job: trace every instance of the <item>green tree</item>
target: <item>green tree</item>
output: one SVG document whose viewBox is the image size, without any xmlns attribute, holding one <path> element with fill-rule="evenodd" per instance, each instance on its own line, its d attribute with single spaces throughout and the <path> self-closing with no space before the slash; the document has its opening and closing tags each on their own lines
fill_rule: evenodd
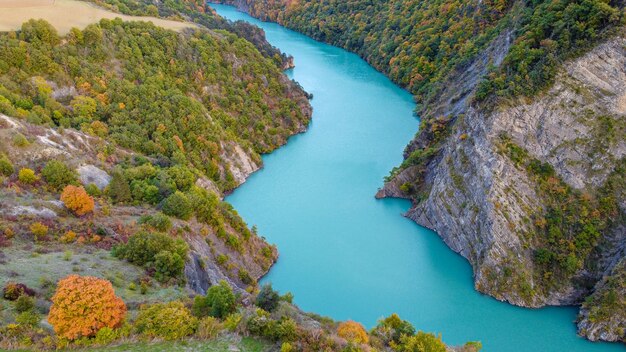
<svg viewBox="0 0 626 352">
<path fill-rule="evenodd" d="M 78 183 L 77 176 L 76 172 L 68 167 L 64 162 L 57 160 L 50 160 L 45 166 L 42 170 L 41 173 L 45 181 L 54 189 L 58 191 L 62 189 L 68 185 L 77 185 Z"/>
<path fill-rule="evenodd" d="M 209 316 L 220 318 L 224 318 L 230 314 L 234 313 L 236 308 L 236 298 L 231 288 L 226 281 L 222 280 L 219 284 L 213 286 L 208 289 L 206 296 L 196 296 L 192 308 L 193 314 L 200 317 Z"/>
<path fill-rule="evenodd" d="M 271 312 L 275 310 L 278 306 L 280 299 L 279 294 L 272 288 L 271 284 L 266 284 L 262 286 L 262 287 L 259 293 L 256 298 L 255 304 L 266 311 Z"/>
<path fill-rule="evenodd" d="M 177 191 L 164 200 L 162 207 L 162 211 L 167 215 L 173 216 L 180 219 L 185 220 L 189 219 L 193 213 L 192 205 L 187 196 L 183 192 Z"/>
<path fill-rule="evenodd" d="M 117 170 L 113 172 L 111 180 L 108 186 L 107 193 L 114 203 L 127 203 L 132 200 L 131 191 L 129 184 L 124 175 L 121 171 Z"/>
</svg>

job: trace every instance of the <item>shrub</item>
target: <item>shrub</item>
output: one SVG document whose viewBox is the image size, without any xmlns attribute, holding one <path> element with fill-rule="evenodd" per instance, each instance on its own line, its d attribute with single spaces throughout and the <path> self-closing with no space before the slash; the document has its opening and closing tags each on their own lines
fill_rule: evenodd
<svg viewBox="0 0 626 352">
<path fill-rule="evenodd" d="M 396 351 L 402 352 L 426 351 L 431 352 L 446 352 L 447 350 L 446 345 L 442 341 L 440 336 L 438 337 L 431 333 L 427 333 L 420 331 L 416 335 L 412 336 L 403 336 L 399 345 L 397 345 Z"/>
<path fill-rule="evenodd" d="M 75 241 L 77 236 L 77 235 L 74 231 L 68 230 L 64 235 L 59 238 L 59 241 L 63 243 L 71 243 Z"/>
<path fill-rule="evenodd" d="M 85 186 L 86 193 L 87 192 L 90 196 L 94 197 L 98 197 L 101 196 L 102 193 L 98 186 L 92 183 L 91 183 Z"/>
<path fill-rule="evenodd" d="M 369 339 L 368 335 L 364 328 L 361 324 L 354 321 L 346 321 L 339 324 L 337 331 L 338 335 L 343 338 L 350 342 L 359 344 L 364 343 L 368 343 Z"/>
<path fill-rule="evenodd" d="M 29 288 L 25 285 L 20 283 L 9 282 L 5 286 L 3 290 L 3 298 L 10 301 L 16 301 L 20 296 L 24 295 L 31 296 L 35 296 L 35 291 Z"/>
<path fill-rule="evenodd" d="M 39 315 L 33 310 L 26 310 L 17 315 L 15 319 L 18 324 L 34 327 L 38 325 L 41 319 Z"/>
<path fill-rule="evenodd" d="M 35 302 L 33 298 L 27 295 L 20 295 L 15 302 L 15 310 L 20 313 L 28 311 L 34 308 L 35 306 Z"/>
<path fill-rule="evenodd" d="M 164 250 L 160 252 L 154 257 L 154 261 L 155 277 L 158 281 L 162 282 L 166 282 L 170 278 L 176 278 L 182 276 L 184 270 L 185 264 L 185 259 L 183 258 L 177 253 L 172 252 Z"/>
<path fill-rule="evenodd" d="M 60 198 L 66 207 L 78 216 L 82 216 L 89 213 L 93 211 L 95 204 L 93 198 L 86 193 L 85 189 L 81 186 L 77 187 L 72 185 L 69 185 L 64 188 Z"/>
<path fill-rule="evenodd" d="M 93 277 L 85 276 L 71 275 L 59 281 L 56 292 L 52 298 L 53 303 L 49 313 L 48 320 L 58 336 L 71 340 L 81 337 L 87 337 L 94 336 L 103 327 L 116 328 L 122 324 L 126 315 L 126 307 L 123 301 L 115 295 L 114 289 L 109 281 Z"/>
<path fill-rule="evenodd" d="M 242 320 L 242 315 L 238 313 L 234 313 L 229 315 L 228 315 L 224 321 L 224 327 L 231 332 L 236 330 Z"/>
<path fill-rule="evenodd" d="M 224 327 L 219 321 L 219 320 L 213 317 L 209 316 L 200 320 L 196 333 L 196 336 L 202 339 L 211 339 L 216 337 Z"/>
<path fill-rule="evenodd" d="M 193 317 L 188 309 L 180 302 L 171 302 L 167 303 L 161 303 L 142 308 L 139 313 L 135 322 L 135 328 L 137 332 L 149 337 L 158 337 L 167 340 L 176 340 L 193 334 L 197 327 L 198 323 L 197 318 Z"/>
<path fill-rule="evenodd" d="M 18 133 L 19 134 L 14 135 L 12 139 L 14 145 L 18 147 L 25 147 L 29 145 L 30 143 L 27 138 L 23 135 Z"/>
<path fill-rule="evenodd" d="M 18 175 L 18 179 L 21 183 L 30 185 L 31 184 L 35 183 L 38 179 L 38 178 L 33 170 L 28 168 L 23 168 L 19 171 Z"/>
<path fill-rule="evenodd" d="M 193 314 L 200 317 L 211 316 L 219 318 L 223 318 L 236 311 L 236 298 L 231 287 L 223 279 L 220 283 L 209 288 L 207 292 L 206 296 L 196 296 L 192 307 Z"/>
<path fill-rule="evenodd" d="M 255 304 L 266 311 L 271 312 L 275 310 L 279 304 L 280 298 L 279 294 L 272 288 L 271 284 L 265 284 L 261 289 L 258 295 L 257 295 Z"/>
<path fill-rule="evenodd" d="M 0 158 L 0 175 L 7 176 L 9 176 L 15 172 L 14 166 L 13 165 L 9 159 L 4 155 L 3 154 Z"/>
<path fill-rule="evenodd" d="M 32 224 L 31 224 L 29 228 L 32 234 L 34 235 L 36 240 L 43 240 L 46 236 L 48 232 L 49 228 L 45 225 L 40 222 L 36 222 Z"/>
<path fill-rule="evenodd" d="M 181 192 L 177 191 L 164 200 L 162 207 L 162 211 L 166 214 L 183 220 L 187 220 L 192 216 L 193 210 L 190 202 L 186 195 Z"/>
<path fill-rule="evenodd" d="M 377 336 L 387 344 L 391 342 L 399 343 L 402 336 L 411 336 L 415 333 L 415 329 L 411 323 L 405 320 L 403 320 L 395 313 L 387 317 L 380 320 L 375 328 L 373 329 L 372 334 Z"/>
<path fill-rule="evenodd" d="M 169 217 L 162 213 L 158 213 L 153 215 L 143 216 L 139 219 L 139 224 L 145 224 L 153 228 L 158 231 L 162 232 L 166 232 L 172 227 L 172 223 Z"/>
<path fill-rule="evenodd" d="M 244 284 L 249 285 L 253 284 L 254 282 L 254 281 L 247 271 L 248 270 L 242 269 L 240 269 L 238 273 L 238 275 L 240 279 Z"/>
<path fill-rule="evenodd" d="M 46 182 L 55 190 L 59 190 L 63 189 L 66 185 L 74 185 L 78 184 L 76 172 L 68 167 L 64 162 L 57 160 L 50 160 L 41 171 L 41 173 Z"/>
<path fill-rule="evenodd" d="M 113 254 L 119 258 L 125 259 L 137 265 L 145 265 L 153 263 L 156 255 L 163 251 L 170 251 L 176 253 L 182 258 L 186 258 L 188 249 L 187 244 L 181 239 L 174 239 L 167 235 L 162 233 L 142 232 L 138 232 L 129 238 L 126 244 L 115 246 Z"/>
</svg>

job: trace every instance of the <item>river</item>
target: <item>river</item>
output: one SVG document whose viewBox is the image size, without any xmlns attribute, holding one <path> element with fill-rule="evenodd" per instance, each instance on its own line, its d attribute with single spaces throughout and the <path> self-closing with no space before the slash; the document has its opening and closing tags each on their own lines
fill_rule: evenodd
<svg viewBox="0 0 626 352">
<path fill-rule="evenodd" d="M 352 319 L 372 328 L 378 319 L 395 312 L 415 325 L 418 330 L 440 333 L 447 344 L 456 345 L 472 340 L 480 340 L 486 352 L 530 351 L 625 351 L 619 344 L 592 343 L 577 336 L 574 322 L 577 312 L 575 308 L 552 307 L 535 310 L 520 308 L 498 301 L 474 291 L 471 268 L 466 260 L 449 249 L 436 234 L 401 216 L 411 206 L 408 201 L 396 199 L 375 200 L 374 195 L 391 169 L 402 162 L 402 150 L 418 130 L 419 120 L 412 114 L 415 106 L 411 95 L 397 86 L 357 56 L 342 49 L 321 43 L 272 23 L 261 22 L 229 6 L 210 4 L 220 15 L 231 20 L 244 20 L 264 29 L 269 42 L 295 58 L 296 68 L 286 73 L 313 95 L 313 120 L 307 132 L 291 138 L 286 146 L 263 157 L 265 168 L 254 174 L 227 199 L 250 225 L 256 225 L 260 233 L 279 248 L 280 258 L 264 280 L 283 293 L 289 291 L 295 295 L 295 303 L 303 309 L 341 320 Z"/>
</svg>

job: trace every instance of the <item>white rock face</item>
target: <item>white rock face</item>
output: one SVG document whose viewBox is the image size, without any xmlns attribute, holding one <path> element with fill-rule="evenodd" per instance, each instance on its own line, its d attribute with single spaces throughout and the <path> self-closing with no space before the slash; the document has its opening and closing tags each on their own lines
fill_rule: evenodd
<svg viewBox="0 0 626 352">
<path fill-rule="evenodd" d="M 78 168 L 77 171 L 79 174 L 79 178 L 82 183 L 86 185 L 93 183 L 101 190 L 105 188 L 109 183 L 111 179 L 111 176 L 103 170 L 93 165 L 83 165 Z"/>
</svg>

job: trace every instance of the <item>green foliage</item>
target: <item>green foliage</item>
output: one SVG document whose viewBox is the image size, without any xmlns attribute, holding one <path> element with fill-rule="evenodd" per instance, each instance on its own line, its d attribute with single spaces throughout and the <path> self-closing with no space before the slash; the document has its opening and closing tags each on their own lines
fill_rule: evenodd
<svg viewBox="0 0 626 352">
<path fill-rule="evenodd" d="M 270 283 L 263 285 L 256 298 L 255 304 L 259 307 L 266 311 L 271 312 L 277 308 L 280 301 L 280 297 L 278 293 L 272 287 Z"/>
<path fill-rule="evenodd" d="M 135 330 L 139 333 L 152 338 L 158 337 L 167 340 L 176 340 L 193 334 L 197 327 L 198 321 L 184 305 L 180 302 L 164 303 L 154 304 L 141 309 L 134 324 Z"/>
<path fill-rule="evenodd" d="M 154 258 L 155 277 L 158 281 L 165 282 L 170 278 L 182 277 L 185 265 L 185 258 L 180 256 L 178 253 L 174 253 L 169 251 L 163 250 L 157 254 Z"/>
<path fill-rule="evenodd" d="M 230 286 L 223 279 L 219 284 L 213 286 L 208 289 L 206 296 L 195 296 L 192 310 L 194 315 L 200 317 L 210 316 L 219 318 L 223 318 L 235 312 L 236 306 L 236 298 Z"/>
<path fill-rule="evenodd" d="M 184 265 L 188 250 L 188 246 L 184 240 L 180 239 L 174 239 L 167 235 L 162 233 L 140 232 L 130 237 L 127 243 L 119 245 L 113 248 L 113 255 L 121 259 L 125 259 L 132 263 L 154 269 L 156 278 L 160 281 L 164 282 L 171 278 L 181 278 L 184 270 Z"/>
<path fill-rule="evenodd" d="M 21 183 L 27 184 L 31 184 L 35 183 L 39 179 L 35 174 L 35 172 L 31 169 L 25 168 L 20 169 L 20 170 L 18 174 L 18 178 Z"/>
<path fill-rule="evenodd" d="M 545 1 L 535 0 L 527 2 L 527 7 L 522 13 L 520 28 L 517 33 L 517 38 L 511 47 L 501 66 L 491 72 L 478 88 L 477 99 L 482 101 L 492 94 L 501 97 L 508 97 L 522 95 L 532 96 L 551 84 L 556 74 L 558 65 L 565 59 L 583 53 L 606 34 L 607 30 L 623 22 L 623 13 L 619 8 L 619 2 L 610 0 L 561 0 Z"/>
<path fill-rule="evenodd" d="M 98 186 L 92 183 L 89 184 L 84 187 L 87 193 L 87 194 L 93 197 L 98 197 L 102 195 L 102 193 Z"/>
<path fill-rule="evenodd" d="M 45 181 L 54 189 L 58 191 L 62 190 L 65 186 L 70 185 L 77 185 L 78 181 L 76 172 L 68 167 L 64 162 L 57 160 L 50 160 L 44 167 L 41 171 L 41 173 Z"/>
<path fill-rule="evenodd" d="M 399 352 L 446 352 L 447 350 L 446 345 L 441 341 L 441 336 L 437 336 L 431 333 L 427 333 L 420 331 L 415 335 L 409 336 L 406 335 L 401 338 L 400 344 L 396 346 L 395 350 Z"/>
<path fill-rule="evenodd" d="M 12 175 L 15 171 L 14 167 L 12 163 L 8 158 L 6 155 L 0 155 L 0 176 L 8 176 Z"/>
<path fill-rule="evenodd" d="M 411 323 L 405 320 L 403 320 L 395 313 L 388 317 L 381 319 L 372 331 L 372 335 L 379 337 L 386 345 L 390 345 L 392 342 L 398 344 L 404 336 L 413 336 L 415 333 L 415 329 Z"/>
<path fill-rule="evenodd" d="M 34 327 L 38 325 L 41 319 L 41 317 L 34 310 L 30 309 L 29 310 L 23 311 L 19 314 L 17 315 L 15 319 L 17 323 L 23 325 L 27 326 Z"/>
<path fill-rule="evenodd" d="M 158 231 L 162 232 L 166 232 L 172 227 L 172 223 L 169 217 L 162 213 L 155 213 L 157 214 L 142 216 L 138 221 L 140 224 L 144 224 Z"/>
<path fill-rule="evenodd" d="M 162 211 L 167 215 L 173 216 L 180 219 L 187 220 L 192 216 L 193 212 L 192 204 L 186 195 L 179 191 L 177 191 L 167 198 L 166 198 L 162 205 Z"/>
<path fill-rule="evenodd" d="M 297 340 L 298 336 L 297 329 L 297 324 L 290 318 L 283 317 L 279 320 L 271 319 L 270 314 L 262 309 L 257 309 L 256 314 L 249 318 L 246 323 L 246 326 L 249 332 L 254 335 L 264 337 L 274 341 L 291 342 Z"/>
<path fill-rule="evenodd" d="M 23 134 L 17 133 L 12 137 L 12 141 L 15 146 L 20 147 L 25 147 L 30 145 L 30 143 Z"/>
<path fill-rule="evenodd" d="M 107 189 L 107 193 L 114 203 L 127 203 L 131 201 L 131 192 L 129 184 L 123 173 L 117 170 L 112 173 L 112 177 Z"/>
<path fill-rule="evenodd" d="M 34 308 L 35 306 L 35 302 L 33 298 L 27 295 L 20 295 L 15 302 L 15 310 L 20 313 L 28 311 Z"/>
<path fill-rule="evenodd" d="M 3 111 L 20 112 L 31 122 L 77 128 L 102 136 L 120 146 L 153 157 L 162 165 L 176 165 L 168 175 L 178 190 L 187 191 L 195 180 L 195 174 L 204 174 L 224 191 L 237 185 L 227 167 L 226 155 L 238 147 L 255 160 L 260 160 L 260 153 L 268 152 L 285 143 L 288 136 L 301 129 L 308 119 L 297 104 L 306 104 L 306 96 L 292 83 L 285 80 L 275 61 L 265 57 L 249 42 L 228 32 L 215 33 L 201 28 L 180 33 L 159 27 L 147 22 L 130 22 L 104 19 L 82 30 L 74 29 L 62 41 L 47 22 L 39 20 L 26 23 L 18 38 L 8 33 L 0 34 L 0 107 Z M 173 16 L 184 10 L 196 18 L 235 30 L 236 26 L 209 14 L 196 14 L 181 1 L 168 1 L 161 9 Z M 75 87 L 79 94 L 67 101 L 69 97 L 53 98 L 51 83 L 64 87 Z M 129 191 L 110 192 L 115 202 L 129 202 Z M 154 11 L 141 6 L 137 11 Z"/>
</svg>

